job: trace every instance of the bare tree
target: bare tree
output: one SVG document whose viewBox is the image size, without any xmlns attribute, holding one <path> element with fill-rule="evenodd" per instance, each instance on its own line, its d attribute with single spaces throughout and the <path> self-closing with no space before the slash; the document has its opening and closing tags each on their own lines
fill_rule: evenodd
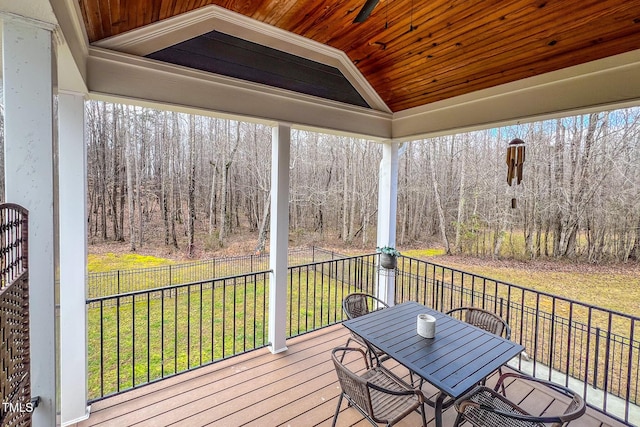
<svg viewBox="0 0 640 427">
<path fill-rule="evenodd" d="M 229 209 L 230 189 L 230 169 L 233 163 L 240 141 L 240 122 L 235 122 L 235 131 L 233 136 L 234 142 L 233 142 L 229 152 L 222 153 L 224 156 L 222 172 L 220 214 L 220 219 L 218 239 L 220 247 L 224 246 L 224 241 L 226 237 L 227 231 L 230 225 L 230 217 L 231 213 Z M 227 141 L 231 140 L 231 126 L 230 122 L 226 122 L 226 131 Z"/>
<path fill-rule="evenodd" d="M 441 245 L 449 252 L 463 252 L 476 255 L 527 257 L 583 257 L 591 262 L 640 259 L 640 108 L 634 108 L 408 142 L 399 167 L 398 224 L 400 245 Z M 204 247 L 214 250 L 239 229 L 256 234 L 256 251 L 263 251 L 268 237 L 270 180 L 270 126 L 252 124 L 89 101 L 86 108 L 87 126 L 89 236 L 93 239 L 126 240 L 134 251 L 154 237 L 154 227 L 162 243 L 176 248 L 184 244 L 189 253 L 198 245 L 197 235 L 211 235 Z M 318 232 L 312 239 L 332 237 L 365 247 L 375 245 L 375 236 L 369 230 L 375 226 L 376 211 L 377 167 L 382 153 L 377 143 L 295 129 L 292 134 L 290 205 L 292 238 Z M 510 187 L 505 183 L 504 147 L 514 134 L 526 140 L 525 180 L 521 185 Z M 509 198 L 517 197 L 517 209 L 510 209 Z"/>
<path fill-rule="evenodd" d="M 435 198 L 435 202 L 438 216 L 440 233 L 443 245 L 447 254 L 451 253 L 449 241 L 447 235 L 445 214 L 443 206 L 436 173 L 437 165 L 436 167 L 435 150 L 435 143 L 431 142 L 429 145 L 430 154 L 429 156 L 431 173 L 431 177 Z"/>
<path fill-rule="evenodd" d="M 136 152 L 133 139 L 127 130 L 124 135 L 125 136 L 126 152 L 126 170 L 127 190 L 127 194 L 129 218 L 129 231 L 130 251 L 136 251 L 135 214 L 134 189 L 134 180 L 135 160 Z M 123 118 L 127 116 L 126 124 L 124 129 L 129 129 L 129 109 L 122 108 Z M 126 116 L 124 115 L 126 110 Z"/>
<path fill-rule="evenodd" d="M 458 200 L 457 217 L 455 229 L 455 238 L 454 249 L 456 253 L 461 252 L 461 229 L 464 219 L 465 191 L 466 162 L 466 148 L 465 139 L 462 142 L 462 148 L 460 151 L 460 158 L 461 158 L 459 170 L 460 170 Z"/>
</svg>

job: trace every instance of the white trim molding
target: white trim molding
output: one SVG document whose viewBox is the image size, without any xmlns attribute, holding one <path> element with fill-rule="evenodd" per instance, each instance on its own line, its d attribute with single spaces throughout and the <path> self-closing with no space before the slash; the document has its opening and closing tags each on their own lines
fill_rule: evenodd
<svg viewBox="0 0 640 427">
<path fill-rule="evenodd" d="M 302 94 L 286 90 L 166 63 L 124 53 L 92 47 L 87 63 L 88 79 L 87 83 L 91 97 L 118 97 L 122 99 L 138 99 L 161 104 L 194 108 L 244 118 L 253 118 L 260 120 L 295 123 L 301 126 L 346 133 L 364 138 L 389 139 L 391 130 L 391 114 Z"/>
<path fill-rule="evenodd" d="M 393 117 L 393 139 L 403 141 L 528 122 L 609 109 L 623 108 L 639 104 L 640 96 L 640 49 L 564 69 L 483 90 L 395 113 Z"/>
<path fill-rule="evenodd" d="M 56 30 L 57 26 L 53 23 L 25 16 L 20 15 L 15 13 L 0 11 L 0 20 L 7 22 L 13 22 L 32 27 L 34 27 L 53 32 Z"/>
</svg>

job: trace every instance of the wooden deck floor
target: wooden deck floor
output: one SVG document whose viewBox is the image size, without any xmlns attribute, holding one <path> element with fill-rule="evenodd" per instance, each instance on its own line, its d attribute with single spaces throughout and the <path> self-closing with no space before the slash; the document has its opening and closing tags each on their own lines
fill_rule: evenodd
<svg viewBox="0 0 640 427">
<path fill-rule="evenodd" d="M 331 327 L 289 340 L 287 351 L 274 356 L 265 348 L 239 356 L 94 403 L 88 420 L 80 423 L 78 427 L 101 426 L 201 426 L 207 425 L 231 426 L 330 426 L 340 391 L 333 365 L 330 359 L 330 350 L 345 343 L 348 337 L 348 331 L 340 325 Z M 538 390 L 513 385 L 507 390 L 508 396 L 527 396 L 545 407 L 554 401 L 555 397 Z M 586 415 L 571 426 L 618 427 L 622 424 L 590 409 Z M 365 426 L 370 425 L 354 408 L 348 408 L 343 402 L 337 426 Z M 420 426 L 420 416 L 416 413 L 405 419 L 399 426 Z M 451 426 L 455 417 L 455 411 L 452 407 L 444 413 L 444 426 Z M 426 408 L 430 427 L 434 425 L 432 408 Z M 399 374 L 407 370 L 397 365 L 395 369 Z"/>
</svg>

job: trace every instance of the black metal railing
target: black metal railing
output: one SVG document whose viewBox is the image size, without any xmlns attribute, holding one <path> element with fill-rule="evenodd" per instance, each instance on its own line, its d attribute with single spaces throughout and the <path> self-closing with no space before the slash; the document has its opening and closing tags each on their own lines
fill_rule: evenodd
<svg viewBox="0 0 640 427">
<path fill-rule="evenodd" d="M 267 345 L 269 270 L 246 274 L 88 299 L 89 397 L 92 401 L 171 376 Z M 289 267 L 287 332 L 289 336 L 299 335 L 343 320 L 341 301 L 344 295 L 355 290 L 372 290 L 375 255 L 351 257 L 340 257 L 334 253 L 333 260 Z"/>
<path fill-rule="evenodd" d="M 290 337 L 331 325 L 344 320 L 342 301 L 345 296 L 354 291 L 375 293 L 375 267 L 377 255 L 371 254 L 361 256 L 345 257 L 331 261 L 318 262 L 304 265 L 289 267 L 288 310 L 288 336 Z"/>
<path fill-rule="evenodd" d="M 224 257 L 148 268 L 142 268 L 89 273 L 87 277 L 88 298 L 97 298 L 131 292 L 181 284 L 260 271 L 269 270 L 269 253 L 262 253 L 243 256 Z M 290 250 L 288 264 L 292 266 L 341 258 L 340 254 L 317 247 L 310 247 Z"/>
<path fill-rule="evenodd" d="M 525 347 L 526 356 L 520 358 L 515 368 L 576 388 L 594 408 L 627 423 L 640 397 L 639 383 L 640 347 L 636 334 L 639 318 L 482 276 L 408 257 L 401 257 L 395 271 L 396 303 L 413 300 L 442 311 L 462 306 L 477 306 L 493 311 L 507 320 L 512 328 L 512 339 Z M 267 345 L 269 270 L 237 276 L 203 281 L 88 300 L 90 361 L 90 400 L 94 400 Z M 344 296 L 356 290 L 375 294 L 378 277 L 377 254 L 369 254 L 289 267 L 287 336 L 300 335 L 344 320 L 341 304 Z"/>
<path fill-rule="evenodd" d="M 92 400 L 133 388 L 261 347 L 266 345 L 266 327 L 268 308 L 268 282 L 269 272 L 263 271 L 243 275 L 126 293 L 118 295 L 89 299 L 88 304 L 89 387 L 89 399 Z"/>
<path fill-rule="evenodd" d="M 444 312 L 456 307 L 467 306 L 481 307 L 495 312 L 507 320 L 512 329 L 512 339 L 525 347 L 526 356 L 521 357 L 516 368 L 536 376 L 562 383 L 579 391 L 591 406 L 607 414 L 627 423 L 640 400 L 640 374 L 638 368 L 640 364 L 640 343 L 637 338 L 637 329 L 640 324 L 640 318 L 523 287 L 441 265 L 402 256 L 398 266 L 396 280 L 396 303 L 410 300 L 417 301 Z"/>
</svg>

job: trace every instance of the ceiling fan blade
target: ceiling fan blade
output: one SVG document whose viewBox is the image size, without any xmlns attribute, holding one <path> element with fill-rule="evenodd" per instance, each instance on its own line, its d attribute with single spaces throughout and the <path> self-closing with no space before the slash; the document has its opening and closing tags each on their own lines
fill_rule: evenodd
<svg viewBox="0 0 640 427">
<path fill-rule="evenodd" d="M 378 0 L 367 0 L 356 17 L 353 22 L 356 23 L 360 23 L 365 21 L 378 3 L 380 1 Z"/>
</svg>

